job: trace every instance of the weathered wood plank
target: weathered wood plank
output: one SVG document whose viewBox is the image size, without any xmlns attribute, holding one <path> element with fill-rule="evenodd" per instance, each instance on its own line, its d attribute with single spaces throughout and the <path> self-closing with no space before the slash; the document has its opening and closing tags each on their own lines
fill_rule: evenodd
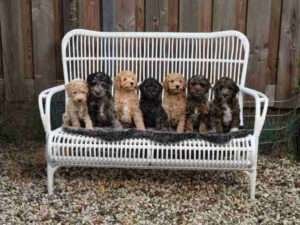
<svg viewBox="0 0 300 225">
<path fill-rule="evenodd" d="M 179 28 L 180 31 L 189 32 L 200 32 L 211 31 L 212 25 L 212 0 L 192 0 L 188 1 L 180 1 L 180 5 Z"/>
<path fill-rule="evenodd" d="M 114 29 L 116 31 L 135 31 L 136 27 L 135 14 L 135 0 L 117 0 L 115 3 L 116 12 L 115 16 L 116 16 L 115 20 Z"/>
<path fill-rule="evenodd" d="M 145 1 L 146 13 L 145 22 L 146 30 L 149 31 L 177 31 L 178 29 L 178 14 L 179 14 L 178 10 L 179 4 L 178 0 L 173 1 L 167 0 L 147 0 Z"/>
<path fill-rule="evenodd" d="M 4 85 L 4 79 L 2 78 L 0 78 L 0 110 L 1 112 L 1 108 L 4 104 L 5 97 L 4 92 L 5 94 Z"/>
<path fill-rule="evenodd" d="M 24 70 L 24 49 L 23 45 L 22 20 L 22 6 L 21 1 L 17 0 L 12 0 L 10 1 L 1 1 L 0 8 L 0 16 L 2 36 L 3 60 L 4 83 L 5 95 L 5 100 L 11 102 L 29 101 L 32 99 L 34 90 L 32 86 L 32 79 L 25 79 Z"/>
<path fill-rule="evenodd" d="M 0 23 L 0 110 L 2 110 L 2 106 L 3 108 L 5 98 L 4 93 L 5 93 L 4 86 L 4 81 L 3 64 L 3 60 L 2 53 L 3 55 L 2 46 L 2 38 L 1 25 L 1 21 Z M 0 3 L 0 7 L 2 6 Z M 0 11 L 1 13 L 1 9 Z M 0 18 L 1 20 L 1 16 Z"/>
<path fill-rule="evenodd" d="M 56 42 L 56 28 L 55 7 L 54 0 L 32 0 L 32 23 L 33 37 L 34 59 L 35 83 L 35 89 L 37 94 L 42 90 L 49 87 L 53 84 L 56 79 L 56 48 L 55 50 Z"/>
<path fill-rule="evenodd" d="M 25 0 L 21 1 L 21 14 L 23 41 L 23 46 L 24 52 L 23 50 L 24 56 L 23 54 L 24 60 L 24 77 L 27 78 L 33 78 L 33 58 L 32 37 L 32 24 L 31 20 L 32 16 L 31 11 L 31 0 Z"/>
<path fill-rule="evenodd" d="M 2 38 L 1 25 L 1 21 L 0 23 L 0 79 L 3 79 L 4 78 L 3 65 L 3 57 L 2 42 Z M 1 4 L 0 6 L 1 8 Z"/>
<path fill-rule="evenodd" d="M 167 19 L 166 16 L 160 15 L 163 13 L 160 11 L 165 11 L 163 12 L 165 15 L 166 5 L 166 0 L 161 0 L 163 1 L 157 0 L 145 0 L 146 14 L 146 20 L 145 22 L 147 31 L 161 31 L 163 27 L 167 22 L 166 19 Z"/>
<path fill-rule="evenodd" d="M 78 5 L 78 0 L 63 0 L 61 4 L 62 4 L 62 11 L 63 29 L 64 33 L 76 28 L 79 26 Z"/>
<path fill-rule="evenodd" d="M 266 89 L 266 93 L 270 100 L 271 105 L 273 105 L 272 102 L 274 102 L 275 98 L 276 87 L 277 67 L 278 60 L 279 42 L 280 32 L 281 20 L 281 16 L 282 0 L 273 0 L 271 4 L 271 17 L 269 33 L 273 35 L 269 35 L 269 50 L 268 61 L 266 79 L 267 84 Z"/>
<path fill-rule="evenodd" d="M 145 29 L 145 1 L 143 0 L 136 0 L 135 13 L 135 14 L 136 31 L 144 31 Z"/>
<path fill-rule="evenodd" d="M 63 37 L 64 32 L 63 21 L 62 11 L 63 3 L 61 0 L 54 0 L 54 17 L 55 23 L 54 21 L 55 27 L 55 48 L 56 68 L 56 79 L 63 79 L 62 61 L 61 58 L 61 41 Z"/>
<path fill-rule="evenodd" d="M 247 85 L 256 89 L 264 92 L 267 84 L 267 77 L 269 72 L 267 68 L 268 63 L 269 47 L 269 35 L 273 35 L 269 31 L 270 27 L 271 13 L 271 6 L 272 0 L 263 0 L 265 1 L 257 0 L 252 0 L 248 2 L 247 34 L 250 42 L 250 55 L 248 71 L 247 78 Z M 262 12 L 264 13 L 257 13 Z"/>
<path fill-rule="evenodd" d="M 300 69 L 299 70 L 300 57 L 300 1 L 296 0 L 284 0 L 282 8 L 282 19 L 280 37 L 279 60 L 278 68 L 277 81 L 276 95 L 277 99 L 285 99 L 289 97 L 293 92 L 298 85 L 299 88 L 299 79 Z"/>
<path fill-rule="evenodd" d="M 246 21 L 246 14 L 247 0 L 226 0 L 228 1 L 220 0 L 215 0 L 213 5 L 214 7 L 213 12 L 214 10 L 213 17 L 213 30 L 226 30 L 233 29 L 243 31 L 245 31 Z"/>
<path fill-rule="evenodd" d="M 97 30 L 101 30 L 101 1 L 99 0 L 79 0 L 79 24 L 80 26 L 88 29 Z"/>
<path fill-rule="evenodd" d="M 168 31 L 169 31 L 173 32 L 178 31 L 179 27 L 179 0 L 168 0 Z"/>
<path fill-rule="evenodd" d="M 115 0 L 102 0 L 103 18 L 103 30 L 106 31 L 113 31 L 115 26 L 114 27 L 115 21 L 115 14 L 116 12 L 115 7 Z"/>
</svg>

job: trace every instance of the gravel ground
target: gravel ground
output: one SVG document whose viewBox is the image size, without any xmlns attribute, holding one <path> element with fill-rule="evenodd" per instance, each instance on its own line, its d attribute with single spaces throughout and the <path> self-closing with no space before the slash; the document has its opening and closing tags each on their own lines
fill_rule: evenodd
<svg viewBox="0 0 300 225">
<path fill-rule="evenodd" d="M 81 168 L 59 169 L 56 174 L 55 185 L 55 195 L 49 197 L 46 192 L 46 185 L 45 162 L 43 156 L 43 147 L 38 144 L 31 143 L 21 147 L 2 145 L 0 149 L 0 224 L 125 224 L 143 224 L 147 225 L 156 224 L 162 225 L 175 224 L 245 224 L 249 225 L 254 224 L 300 224 L 300 163 L 293 162 L 283 157 L 260 156 L 258 166 L 257 194 L 256 200 L 251 202 L 248 197 L 248 178 L 241 172 L 172 171 L 154 170 L 86 169 Z"/>
</svg>

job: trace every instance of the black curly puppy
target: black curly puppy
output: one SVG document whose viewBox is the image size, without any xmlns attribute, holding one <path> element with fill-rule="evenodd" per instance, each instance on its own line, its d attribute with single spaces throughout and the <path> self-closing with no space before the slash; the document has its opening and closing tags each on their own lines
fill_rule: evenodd
<svg viewBox="0 0 300 225">
<path fill-rule="evenodd" d="M 112 85 L 112 81 L 110 77 L 106 74 L 102 72 L 97 72 L 92 74 L 88 75 L 87 80 L 89 90 L 88 101 L 88 110 L 94 126 L 99 127 L 109 127 L 111 126 L 116 128 L 120 128 L 122 127 L 119 121 L 117 120 L 114 108 L 114 104 L 111 92 Z"/>
<path fill-rule="evenodd" d="M 152 78 L 147 78 L 149 79 L 145 79 L 139 87 L 141 92 L 140 104 L 140 108 L 142 112 L 145 126 L 147 128 L 153 128 L 159 130 L 167 130 L 169 127 L 168 122 L 168 118 L 166 113 L 162 106 L 162 85 L 156 80 Z"/>
<path fill-rule="evenodd" d="M 186 131 L 190 132 L 197 131 L 201 133 L 207 133 L 210 128 L 210 123 L 208 103 L 208 93 L 211 86 L 208 80 L 204 77 L 200 75 L 194 75 L 189 79 L 188 84 L 187 110 L 186 111 Z"/>
<path fill-rule="evenodd" d="M 219 79 L 216 83 L 213 88 L 214 94 L 214 99 L 210 105 L 210 112 L 212 128 L 213 131 L 220 133 L 224 132 L 237 131 L 239 127 L 240 121 L 240 110 L 238 101 L 236 96 L 239 91 L 239 88 L 233 80 L 229 78 L 224 77 L 224 78 Z"/>
</svg>

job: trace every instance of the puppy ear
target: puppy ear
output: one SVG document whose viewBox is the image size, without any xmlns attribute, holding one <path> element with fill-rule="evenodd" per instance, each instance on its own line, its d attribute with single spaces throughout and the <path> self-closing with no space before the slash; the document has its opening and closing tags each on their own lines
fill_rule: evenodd
<svg viewBox="0 0 300 225">
<path fill-rule="evenodd" d="M 121 87 L 120 81 L 120 77 L 121 76 L 117 75 L 116 76 L 114 79 L 114 85 L 115 89 L 120 89 Z"/>
<path fill-rule="evenodd" d="M 186 79 L 181 80 L 183 81 L 183 90 L 181 91 L 185 92 L 187 84 L 188 83 L 184 80 Z"/>
<path fill-rule="evenodd" d="M 87 83 L 89 83 L 90 84 L 94 78 L 95 74 L 94 72 L 93 74 L 89 74 L 87 77 Z"/>
<path fill-rule="evenodd" d="M 212 88 L 212 91 L 215 92 L 219 89 L 220 83 L 218 82 L 216 82 Z"/>
<path fill-rule="evenodd" d="M 107 84 L 108 82 L 109 86 L 112 86 L 113 83 L 111 78 L 108 74 L 107 76 Z"/>
<path fill-rule="evenodd" d="M 84 89 L 86 93 L 87 95 L 89 91 L 89 88 L 87 82 L 84 81 Z"/>
<path fill-rule="evenodd" d="M 239 92 L 239 88 L 237 84 L 234 82 L 233 81 L 233 85 L 235 94 L 237 94 Z"/>
<path fill-rule="evenodd" d="M 138 84 L 137 77 L 135 75 L 134 79 L 135 85 L 135 89 L 139 89 L 138 88 L 140 84 L 139 82 Z"/>
<path fill-rule="evenodd" d="M 168 79 L 166 78 L 163 83 L 163 85 L 162 85 L 165 91 L 168 91 Z"/>
<path fill-rule="evenodd" d="M 69 83 L 65 85 L 65 89 L 67 93 L 68 96 L 70 96 L 71 92 L 71 87 L 72 85 L 69 81 Z"/>
</svg>

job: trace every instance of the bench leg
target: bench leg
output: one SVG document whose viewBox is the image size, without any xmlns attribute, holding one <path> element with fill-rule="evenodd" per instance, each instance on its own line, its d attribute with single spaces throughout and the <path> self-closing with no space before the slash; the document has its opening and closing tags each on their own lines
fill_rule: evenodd
<svg viewBox="0 0 300 225">
<path fill-rule="evenodd" d="M 248 173 L 249 175 L 249 179 L 250 183 L 249 181 L 250 191 L 250 196 L 251 200 L 255 200 L 255 196 L 256 182 L 256 178 L 257 174 L 256 170 L 253 170 Z"/>
<path fill-rule="evenodd" d="M 53 194 L 53 190 L 54 178 L 54 174 L 55 172 L 58 168 L 58 166 L 51 165 L 50 163 L 47 163 L 47 182 L 48 194 L 51 195 Z"/>
</svg>

